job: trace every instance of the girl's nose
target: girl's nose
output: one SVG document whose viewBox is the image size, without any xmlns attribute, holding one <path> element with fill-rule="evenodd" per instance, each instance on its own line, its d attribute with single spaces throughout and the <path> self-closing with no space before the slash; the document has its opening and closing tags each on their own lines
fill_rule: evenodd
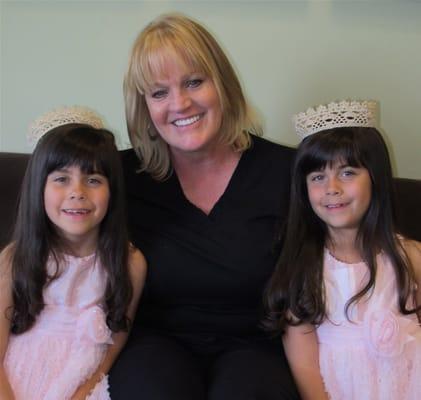
<svg viewBox="0 0 421 400">
<path fill-rule="evenodd" d="M 333 177 L 333 178 L 328 179 L 327 184 L 326 193 L 329 195 L 336 195 L 340 193 L 341 192 L 341 188 L 339 183 L 337 179 Z"/>
<path fill-rule="evenodd" d="M 76 199 L 80 200 L 85 199 L 85 195 L 83 193 L 79 192 L 72 192 L 70 195 L 70 199 Z"/>
<path fill-rule="evenodd" d="M 85 194 L 81 186 L 82 185 L 74 185 L 71 189 L 69 195 L 70 199 L 76 199 L 80 200 L 85 199 Z"/>
</svg>

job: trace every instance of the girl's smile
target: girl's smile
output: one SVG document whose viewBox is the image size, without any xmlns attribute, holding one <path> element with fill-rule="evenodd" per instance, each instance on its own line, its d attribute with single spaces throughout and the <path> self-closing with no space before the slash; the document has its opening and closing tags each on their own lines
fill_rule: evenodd
<svg viewBox="0 0 421 400">
<path fill-rule="evenodd" d="M 328 204 L 326 207 L 329 209 L 334 209 L 341 208 L 347 205 L 343 203 L 338 203 L 340 204 Z"/>
<path fill-rule="evenodd" d="M 353 167 L 338 161 L 331 166 L 327 165 L 324 169 L 312 172 L 306 177 L 309 200 L 314 211 L 320 219 L 326 223 L 331 236 L 342 232 L 345 230 L 351 230 L 356 234 L 358 228 L 361 220 L 368 209 L 371 199 L 371 179 L 367 169 L 360 167 Z"/>
<path fill-rule="evenodd" d="M 96 243 L 96 239 L 99 231 L 99 226 L 107 211 L 110 196 L 108 181 L 106 177 L 98 173 L 85 173 L 77 166 L 69 166 L 54 171 L 48 175 L 45 186 L 44 195 L 44 202 L 47 215 L 50 220 L 62 237 L 72 243 L 83 243 L 87 245 L 90 243 Z"/>
</svg>

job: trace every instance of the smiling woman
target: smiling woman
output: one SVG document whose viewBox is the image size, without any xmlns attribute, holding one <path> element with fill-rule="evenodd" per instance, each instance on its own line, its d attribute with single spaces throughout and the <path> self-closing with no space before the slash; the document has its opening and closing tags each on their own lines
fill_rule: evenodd
<svg viewBox="0 0 421 400">
<path fill-rule="evenodd" d="M 206 157 L 207 153 L 218 153 L 218 147 L 223 147 L 227 145 L 219 142 L 219 133 L 222 121 L 222 109 L 218 94 L 213 80 L 202 73 L 190 69 L 181 59 L 168 55 L 164 65 L 168 76 L 159 76 L 153 84 L 145 92 L 146 103 L 155 128 L 162 139 L 169 145 L 170 153 L 173 158 L 173 162 L 179 158 L 189 157 L 189 153 L 195 154 L 195 158 L 201 153 Z"/>
<path fill-rule="evenodd" d="M 115 400 L 140 397 L 144 400 L 221 400 L 264 398 L 270 400 L 296 399 L 298 395 L 285 359 L 280 341 L 273 341 L 259 327 L 262 306 L 261 300 L 265 284 L 273 269 L 277 255 L 275 244 L 277 228 L 284 220 L 288 204 L 289 178 L 293 150 L 259 138 L 261 131 L 260 124 L 254 118 L 233 68 L 217 42 L 202 25 L 183 15 L 172 14 L 158 17 L 142 31 L 134 44 L 124 85 L 127 123 L 133 149 L 122 153 L 128 199 L 131 239 L 144 253 L 150 265 L 146 286 L 127 349 L 120 357 L 111 374 L 111 395 Z"/>
<path fill-rule="evenodd" d="M 239 81 L 228 59 L 214 38 L 199 24 L 184 16 L 174 14 L 163 16 L 150 23 L 140 34 L 134 44 L 124 84 L 126 104 L 126 115 L 130 138 L 134 148 L 139 153 L 142 168 L 158 179 L 164 179 L 171 171 L 173 167 L 170 162 L 172 146 L 168 146 L 163 135 L 165 131 L 164 127 L 178 119 L 197 118 L 207 120 L 204 125 L 209 124 L 208 135 L 217 136 L 223 147 L 232 147 L 233 151 L 240 152 L 250 147 L 251 141 L 250 134 L 261 135 L 260 122 L 256 120 L 245 98 Z M 169 113 L 163 117 L 159 110 Z M 162 102 L 164 106 L 154 106 Z M 182 120 L 178 125 L 186 125 Z"/>
</svg>

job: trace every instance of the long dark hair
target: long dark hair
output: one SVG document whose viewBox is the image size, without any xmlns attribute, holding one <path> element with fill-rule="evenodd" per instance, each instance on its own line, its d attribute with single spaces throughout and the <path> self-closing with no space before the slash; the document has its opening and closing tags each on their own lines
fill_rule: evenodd
<svg viewBox="0 0 421 400">
<path fill-rule="evenodd" d="M 17 218 L 11 247 L 12 251 L 13 309 L 11 328 L 12 333 L 23 333 L 33 325 L 37 316 L 44 307 L 43 290 L 58 274 L 52 277 L 48 276 L 46 266 L 49 255 L 54 257 L 57 271 L 65 248 L 45 211 L 44 202 L 44 189 L 48 175 L 55 170 L 70 166 L 79 166 L 84 173 L 100 173 L 108 179 L 110 196 L 107 212 L 100 225 L 97 252 L 97 256 L 107 272 L 107 283 L 104 300 L 107 314 L 107 323 L 112 331 L 128 330 L 128 320 L 125 314 L 132 295 L 132 289 L 128 269 L 128 239 L 122 168 L 113 134 L 105 129 L 97 129 L 87 125 L 75 124 L 68 124 L 53 129 L 44 135 L 38 143 L 30 159 L 22 185 Z"/>
<path fill-rule="evenodd" d="M 407 301 L 413 294 L 415 280 L 413 270 L 404 250 L 396 237 L 391 163 L 386 145 L 381 135 L 375 128 L 357 127 L 346 127 L 327 130 L 313 134 L 302 141 L 297 152 L 292 175 L 290 207 L 282 251 L 273 275 L 270 280 L 265 295 L 267 314 L 264 324 L 266 328 L 274 332 L 283 332 L 287 325 L 297 325 L 304 322 L 318 326 L 326 317 L 325 292 L 323 282 L 323 252 L 328 237 L 326 224 L 315 214 L 309 202 L 306 179 L 308 174 L 332 165 L 336 160 L 340 160 L 351 166 L 366 168 L 370 175 L 372 187 L 371 201 L 358 229 L 357 240 L 363 259 L 367 264 L 369 272 L 369 279 L 366 285 L 348 301 L 345 312 L 347 316 L 350 305 L 363 297 L 374 286 L 376 277 L 376 254 L 381 250 L 389 257 L 394 268 L 397 282 L 399 310 L 404 314 L 414 313 L 416 309 L 407 309 Z"/>
</svg>

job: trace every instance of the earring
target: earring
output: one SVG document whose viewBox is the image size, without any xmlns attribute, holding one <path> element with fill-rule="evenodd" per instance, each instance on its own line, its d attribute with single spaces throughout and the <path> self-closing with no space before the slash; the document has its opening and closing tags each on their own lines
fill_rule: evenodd
<svg viewBox="0 0 421 400">
<path fill-rule="evenodd" d="M 153 141 L 157 140 L 158 136 L 159 135 L 155 132 L 157 131 L 153 132 L 151 128 L 151 124 L 149 122 L 147 128 L 147 133 L 151 141 Z"/>
</svg>

